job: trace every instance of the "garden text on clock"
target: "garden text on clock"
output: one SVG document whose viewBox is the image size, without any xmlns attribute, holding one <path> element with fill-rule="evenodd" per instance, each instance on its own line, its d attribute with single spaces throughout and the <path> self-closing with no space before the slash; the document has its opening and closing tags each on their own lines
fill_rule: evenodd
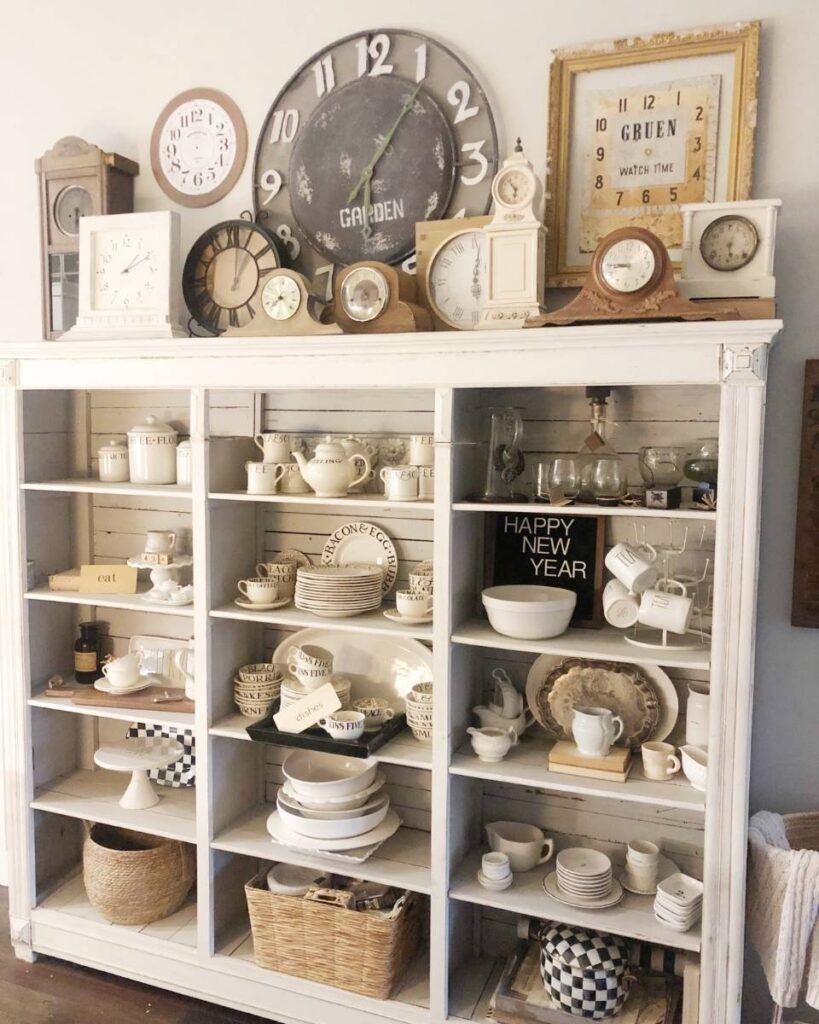
<svg viewBox="0 0 819 1024">
<path fill-rule="evenodd" d="M 638 225 L 654 232 L 669 247 L 679 247 L 682 242 L 682 226 L 678 208 L 681 203 L 709 202 L 714 200 L 720 75 L 712 75 L 637 87 L 617 87 L 589 94 L 585 114 L 587 146 L 583 163 L 583 209 L 580 225 L 580 247 L 583 252 L 593 252 L 601 238 L 624 225 Z"/>
</svg>

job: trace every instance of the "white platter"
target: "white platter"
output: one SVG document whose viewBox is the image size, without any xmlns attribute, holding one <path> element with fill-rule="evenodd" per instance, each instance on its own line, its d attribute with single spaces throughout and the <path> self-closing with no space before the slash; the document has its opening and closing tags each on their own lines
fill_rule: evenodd
<svg viewBox="0 0 819 1024">
<path fill-rule="evenodd" d="M 286 827 L 277 810 L 272 812 L 267 820 L 267 831 L 276 842 L 298 849 L 316 852 L 341 852 L 382 843 L 393 835 L 400 827 L 402 819 L 391 809 L 379 825 L 367 833 L 345 839 L 325 840 L 312 839 L 295 833 Z"/>
<path fill-rule="evenodd" d="M 328 649 L 333 655 L 333 670 L 351 680 L 353 700 L 369 696 L 387 699 L 395 712 L 405 711 L 405 697 L 416 683 L 433 681 L 433 664 L 432 651 L 417 640 L 408 638 L 383 636 L 373 633 L 346 633 L 327 627 L 314 627 L 293 633 L 275 648 L 271 661 L 287 672 L 288 651 L 294 645 L 314 644 Z"/>
<path fill-rule="evenodd" d="M 639 667 L 654 688 L 659 704 L 660 715 L 658 723 L 649 739 L 655 742 L 663 740 L 670 734 L 676 724 L 679 712 L 679 702 L 677 692 L 670 678 L 658 665 L 647 663 L 640 663 Z M 559 655 L 543 654 L 536 659 L 529 671 L 525 688 L 527 704 L 541 726 L 548 729 L 538 714 L 538 704 L 536 696 L 552 669 L 566 658 Z M 585 659 L 591 661 L 595 659 Z"/>
<path fill-rule="evenodd" d="M 357 521 L 343 525 L 331 534 L 324 546 L 321 559 L 322 565 L 346 566 L 352 563 L 365 563 L 379 565 L 383 570 L 382 593 L 385 595 L 390 592 L 396 580 L 398 569 L 398 560 L 395 548 L 390 538 L 382 528 L 372 523 Z"/>
<path fill-rule="evenodd" d="M 623 898 L 624 893 L 621 885 L 616 879 L 612 879 L 612 885 L 611 892 L 605 897 L 590 899 L 585 899 L 568 895 L 558 887 L 556 872 L 552 872 L 543 878 L 543 888 L 548 895 L 562 904 L 576 908 L 595 909 L 603 909 L 617 905 Z"/>
</svg>

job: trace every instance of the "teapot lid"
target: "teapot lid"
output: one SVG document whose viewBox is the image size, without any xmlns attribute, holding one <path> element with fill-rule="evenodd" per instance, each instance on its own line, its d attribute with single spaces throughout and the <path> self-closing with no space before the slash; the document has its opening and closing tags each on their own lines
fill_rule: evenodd
<svg viewBox="0 0 819 1024">
<path fill-rule="evenodd" d="M 627 965 L 629 957 L 628 945 L 623 940 L 608 934 L 561 924 L 549 924 L 544 926 L 541 936 L 541 948 L 545 956 L 551 960 L 584 971 L 610 971 Z"/>
<path fill-rule="evenodd" d="M 148 415 L 143 423 L 136 425 L 128 431 L 129 435 L 143 435 L 153 436 L 163 434 L 177 436 L 177 431 L 170 425 L 159 420 L 154 415 Z"/>
<path fill-rule="evenodd" d="M 101 446 L 98 450 L 98 455 L 127 454 L 127 448 L 125 444 L 115 438 L 111 438 L 108 443 Z"/>
</svg>

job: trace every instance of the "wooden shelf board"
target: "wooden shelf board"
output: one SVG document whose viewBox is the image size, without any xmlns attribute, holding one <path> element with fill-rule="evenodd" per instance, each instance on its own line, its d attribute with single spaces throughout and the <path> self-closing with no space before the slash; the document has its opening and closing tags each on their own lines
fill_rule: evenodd
<svg viewBox="0 0 819 1024">
<path fill-rule="evenodd" d="M 488 1019 L 489 1005 L 506 963 L 503 958 L 495 959 L 483 958 L 464 962 L 452 973 L 449 983 L 449 1019 L 474 1021 L 482 1023 Z"/>
<path fill-rule="evenodd" d="M 79 934 L 94 934 L 110 942 L 131 947 L 156 949 L 158 942 L 170 944 L 169 954 L 176 957 L 180 955 L 196 958 L 197 940 L 197 911 L 194 886 L 182 908 L 164 919 L 145 925 L 124 926 L 111 923 L 90 904 L 84 885 L 82 871 L 80 870 L 53 887 L 31 914 L 35 931 L 38 923 L 67 927 Z"/>
<path fill-rule="evenodd" d="M 190 618 L 194 616 L 194 605 L 176 606 L 148 603 L 142 600 L 141 596 L 149 590 L 148 586 L 141 587 L 135 595 L 119 594 L 115 595 L 99 594 L 88 594 L 70 591 L 51 591 L 46 585 L 26 592 L 25 599 L 32 600 L 121 609 L 133 611 Z"/>
<path fill-rule="evenodd" d="M 271 803 L 255 807 L 219 833 L 211 844 L 213 848 L 269 861 L 279 861 L 318 868 L 363 879 L 401 887 L 429 895 L 431 888 L 430 865 L 430 834 L 424 831 L 403 827 L 363 864 L 348 864 L 307 851 L 300 851 L 283 846 L 273 841 L 266 829 L 266 820 L 275 807 Z"/>
<path fill-rule="evenodd" d="M 291 629 L 308 628 L 329 628 L 341 631 L 361 633 L 378 633 L 384 635 L 413 638 L 432 642 L 432 624 L 415 627 L 403 626 L 392 622 L 383 616 L 383 611 L 388 605 L 365 614 L 343 618 L 330 618 L 299 610 L 292 605 L 280 609 L 267 612 L 259 612 L 243 609 L 232 603 L 210 610 L 211 617 L 263 623 Z"/>
<path fill-rule="evenodd" d="M 168 705 L 158 704 L 156 712 L 152 711 L 96 706 L 82 706 L 73 703 L 70 697 L 44 697 L 41 692 L 33 695 L 28 702 L 29 706 L 100 718 L 130 722 L 135 720 L 188 729 L 194 729 L 194 715 L 190 713 L 181 713 L 164 710 Z M 72 681 L 69 677 L 65 683 L 69 689 L 72 685 Z"/>
<path fill-rule="evenodd" d="M 502 892 L 493 892 L 482 887 L 477 881 L 476 874 L 480 866 L 480 851 L 473 851 L 454 872 L 450 888 L 450 898 L 540 919 L 553 920 L 576 926 L 585 927 L 697 953 L 701 946 L 700 924 L 685 933 L 676 932 L 656 920 L 653 911 L 653 897 L 636 895 L 626 892 L 621 903 L 614 907 L 602 910 L 579 909 L 565 905 L 548 896 L 542 886 L 543 877 L 554 869 L 553 862 L 529 872 L 515 875 L 512 887 Z"/>
<path fill-rule="evenodd" d="M 488 503 L 468 501 L 460 501 L 452 503 L 452 510 L 460 512 L 500 512 L 507 513 L 528 512 L 534 514 L 605 517 L 679 519 L 714 521 L 716 512 L 697 508 L 692 505 L 670 510 L 625 506 L 608 507 L 597 505 L 580 504 L 565 506 L 553 506 L 544 502 L 508 503 Z"/>
<path fill-rule="evenodd" d="M 127 810 L 118 804 L 129 782 L 130 774 L 123 772 L 80 770 L 73 773 L 59 777 L 38 788 L 30 805 L 33 809 L 117 826 L 196 844 L 195 799 L 195 787 L 177 789 L 155 786 L 161 802 L 151 808 L 140 810 Z"/>
<path fill-rule="evenodd" d="M 635 756 L 629 777 L 625 783 L 589 778 L 550 771 L 548 767 L 548 754 L 554 742 L 535 726 L 522 739 L 518 746 L 511 748 L 504 760 L 498 763 L 485 763 L 475 756 L 469 743 L 465 743 L 453 756 L 450 770 L 452 774 L 526 786 L 557 792 L 575 793 L 591 797 L 609 797 L 632 802 L 685 810 L 705 811 L 705 794 L 693 789 L 683 774 L 679 773 L 668 781 L 660 782 L 644 778 L 641 758 Z"/>
<path fill-rule="evenodd" d="M 434 509 L 434 504 L 431 500 L 401 501 L 388 499 L 382 494 L 352 494 L 341 497 L 319 497 L 314 494 L 284 494 L 278 493 L 269 495 L 249 494 L 244 490 L 223 492 L 215 491 L 208 494 L 209 500 L 249 502 L 285 505 L 348 508 L 364 508 L 375 515 L 379 510 L 390 511 L 425 511 L 431 514 Z"/>
<path fill-rule="evenodd" d="M 621 631 L 609 626 L 599 629 L 583 629 L 571 628 L 558 637 L 544 640 L 527 640 L 511 638 L 496 632 L 486 620 L 472 619 L 457 627 L 452 634 L 452 642 L 487 648 L 574 657 L 609 660 L 632 664 L 652 663 L 665 666 L 708 671 L 710 667 L 710 646 L 691 650 L 664 652 L 660 650 L 635 646 L 627 642 Z"/>
<path fill-rule="evenodd" d="M 117 483 L 109 483 L 94 479 L 60 479 L 41 482 L 23 483 L 20 487 L 24 490 L 64 493 L 88 493 L 130 496 L 175 497 L 190 499 L 192 494 L 190 485 L 146 485 L 127 482 Z"/>
<path fill-rule="evenodd" d="M 388 1019 L 404 1021 L 408 1024 L 418 1024 L 429 1020 L 429 970 L 428 949 L 422 948 L 409 967 L 396 993 L 388 1000 L 379 1000 L 270 970 L 256 964 L 252 934 L 245 929 L 242 934 L 225 943 L 212 961 L 215 969 L 225 971 L 247 980 L 289 989 L 326 999 L 333 994 L 346 1005 L 373 1012 Z"/>
</svg>

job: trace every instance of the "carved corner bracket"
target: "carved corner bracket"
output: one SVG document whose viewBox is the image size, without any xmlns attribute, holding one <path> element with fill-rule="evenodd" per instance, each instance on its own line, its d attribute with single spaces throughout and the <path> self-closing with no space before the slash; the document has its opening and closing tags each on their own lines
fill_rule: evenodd
<svg viewBox="0 0 819 1024">
<path fill-rule="evenodd" d="M 722 381 L 730 383 L 765 383 L 767 376 L 768 346 L 761 344 L 756 345 L 724 345 L 722 355 Z"/>
</svg>

